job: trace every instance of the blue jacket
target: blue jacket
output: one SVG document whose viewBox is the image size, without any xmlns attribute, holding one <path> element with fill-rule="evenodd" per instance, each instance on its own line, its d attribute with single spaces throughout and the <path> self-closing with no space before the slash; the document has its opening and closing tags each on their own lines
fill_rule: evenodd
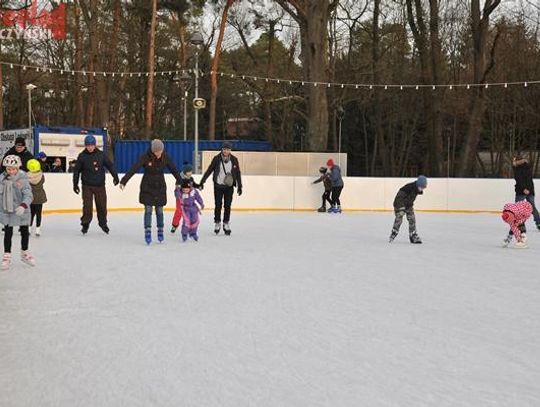
<svg viewBox="0 0 540 407">
<path fill-rule="evenodd" d="M 334 165 L 330 170 L 330 178 L 332 185 L 332 187 L 343 187 L 344 185 L 343 180 L 341 174 L 341 169 L 338 165 Z"/>
</svg>

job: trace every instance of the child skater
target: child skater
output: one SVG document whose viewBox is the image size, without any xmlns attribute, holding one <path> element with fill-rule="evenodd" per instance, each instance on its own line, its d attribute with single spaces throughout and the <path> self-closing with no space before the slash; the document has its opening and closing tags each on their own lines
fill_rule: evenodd
<svg viewBox="0 0 540 407">
<path fill-rule="evenodd" d="M 525 232 L 525 223 L 534 210 L 532 206 L 528 201 L 524 200 L 513 203 L 509 203 L 503 206 L 502 220 L 510 225 L 510 231 L 503 243 L 503 247 L 508 247 L 514 236 L 516 239 L 515 248 L 527 248 L 527 238 Z"/>
<path fill-rule="evenodd" d="M 21 159 L 15 155 L 8 155 L 3 160 L 2 164 L 5 168 L 5 172 L 0 175 L 0 221 L 4 226 L 4 252 L 0 268 L 6 271 L 10 267 L 12 258 L 11 251 L 12 246 L 13 226 L 19 226 L 21 237 L 21 260 L 28 265 L 34 266 L 35 262 L 34 258 L 28 251 L 29 243 L 30 205 L 33 199 L 32 192 L 26 173 L 20 169 L 21 165 Z"/>
<path fill-rule="evenodd" d="M 326 213 L 326 201 L 332 206 L 332 201 L 330 197 L 332 190 L 332 182 L 327 172 L 327 167 L 320 167 L 319 171 L 321 175 L 318 179 L 313 182 L 314 185 L 318 183 L 323 182 L 324 188 L 324 192 L 322 195 L 322 205 L 317 211 L 321 213 Z"/>
<path fill-rule="evenodd" d="M 37 159 L 30 159 L 27 164 L 28 173 L 27 173 L 30 185 L 32 190 L 33 200 L 30 206 L 31 212 L 31 218 L 30 225 L 32 229 L 32 233 L 38 238 L 40 235 L 40 229 L 42 217 L 42 212 L 43 204 L 47 202 L 47 198 L 44 186 L 45 178 L 42 171 L 42 165 Z M 34 218 L 36 222 L 34 223 Z"/>
<path fill-rule="evenodd" d="M 398 192 L 393 203 L 395 214 L 395 220 L 389 240 L 390 244 L 398 234 L 404 216 L 406 215 L 409 225 L 409 239 L 412 244 L 421 244 L 422 242 L 416 231 L 416 223 L 413 205 L 417 195 L 421 195 L 427 187 L 427 178 L 421 174 L 415 182 L 404 185 Z"/>
<path fill-rule="evenodd" d="M 182 203 L 183 223 L 181 232 L 182 234 L 182 239 L 185 243 L 189 235 L 193 240 L 198 241 L 198 237 L 197 233 L 200 222 L 199 215 L 202 209 L 204 209 L 204 204 L 201 196 L 198 190 L 192 187 L 188 181 L 183 181 L 181 188 L 181 199 Z"/>
<path fill-rule="evenodd" d="M 182 170 L 180 174 L 181 181 L 180 183 L 176 183 L 175 188 L 176 207 L 172 222 L 172 226 L 170 232 L 174 234 L 179 225 L 182 215 L 181 182 L 187 181 L 191 186 L 195 188 L 199 188 L 199 186 L 194 180 L 192 176 L 193 167 L 190 164 L 184 163 Z"/>
</svg>

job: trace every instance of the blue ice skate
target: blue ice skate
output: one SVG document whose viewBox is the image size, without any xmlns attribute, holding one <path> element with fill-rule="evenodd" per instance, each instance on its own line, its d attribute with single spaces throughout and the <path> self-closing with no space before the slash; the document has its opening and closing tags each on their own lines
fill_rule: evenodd
<svg viewBox="0 0 540 407">
<path fill-rule="evenodd" d="M 145 241 L 147 245 L 150 245 L 152 241 L 151 233 L 151 229 L 150 228 L 146 228 L 145 231 Z"/>
<path fill-rule="evenodd" d="M 185 242 L 187 241 L 188 237 L 188 236 L 189 235 L 185 234 L 180 235 L 182 236 L 182 241 Z"/>
<path fill-rule="evenodd" d="M 190 233 L 190 235 L 189 235 L 191 239 L 195 240 L 193 241 L 198 241 L 199 239 L 198 235 L 196 234 L 198 233 Z"/>
<path fill-rule="evenodd" d="M 163 242 L 164 238 L 163 228 L 158 228 L 157 234 L 157 238 L 160 243 Z"/>
</svg>

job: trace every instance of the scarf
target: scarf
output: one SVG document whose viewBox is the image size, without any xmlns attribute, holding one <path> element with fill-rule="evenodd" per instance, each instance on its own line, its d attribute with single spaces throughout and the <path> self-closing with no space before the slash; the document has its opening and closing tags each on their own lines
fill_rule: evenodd
<svg viewBox="0 0 540 407">
<path fill-rule="evenodd" d="M 13 185 L 13 181 L 6 178 L 3 182 L 4 184 L 4 190 L 2 206 L 3 210 L 9 213 L 13 213 L 14 212 L 14 208 Z"/>
</svg>

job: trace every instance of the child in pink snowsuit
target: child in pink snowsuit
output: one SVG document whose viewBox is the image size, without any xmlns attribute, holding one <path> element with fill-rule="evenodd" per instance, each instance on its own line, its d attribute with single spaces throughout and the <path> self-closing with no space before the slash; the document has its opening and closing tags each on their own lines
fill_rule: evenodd
<svg viewBox="0 0 540 407">
<path fill-rule="evenodd" d="M 186 241 L 189 235 L 193 240 L 198 241 L 198 227 L 200 223 L 199 215 L 201 210 L 204 209 L 204 204 L 201 196 L 198 190 L 193 188 L 188 182 L 184 181 L 181 186 L 181 195 L 183 219 L 182 229 L 181 232 L 183 241 Z"/>
<path fill-rule="evenodd" d="M 514 203 L 509 203 L 504 206 L 502 216 L 503 221 L 509 224 L 511 229 L 507 237 L 504 241 L 503 246 L 506 248 L 514 236 L 516 239 L 515 247 L 520 248 L 526 248 L 527 246 L 526 242 L 527 238 L 524 229 L 524 224 L 529 217 L 531 216 L 533 209 L 531 204 L 525 200 Z"/>
</svg>

